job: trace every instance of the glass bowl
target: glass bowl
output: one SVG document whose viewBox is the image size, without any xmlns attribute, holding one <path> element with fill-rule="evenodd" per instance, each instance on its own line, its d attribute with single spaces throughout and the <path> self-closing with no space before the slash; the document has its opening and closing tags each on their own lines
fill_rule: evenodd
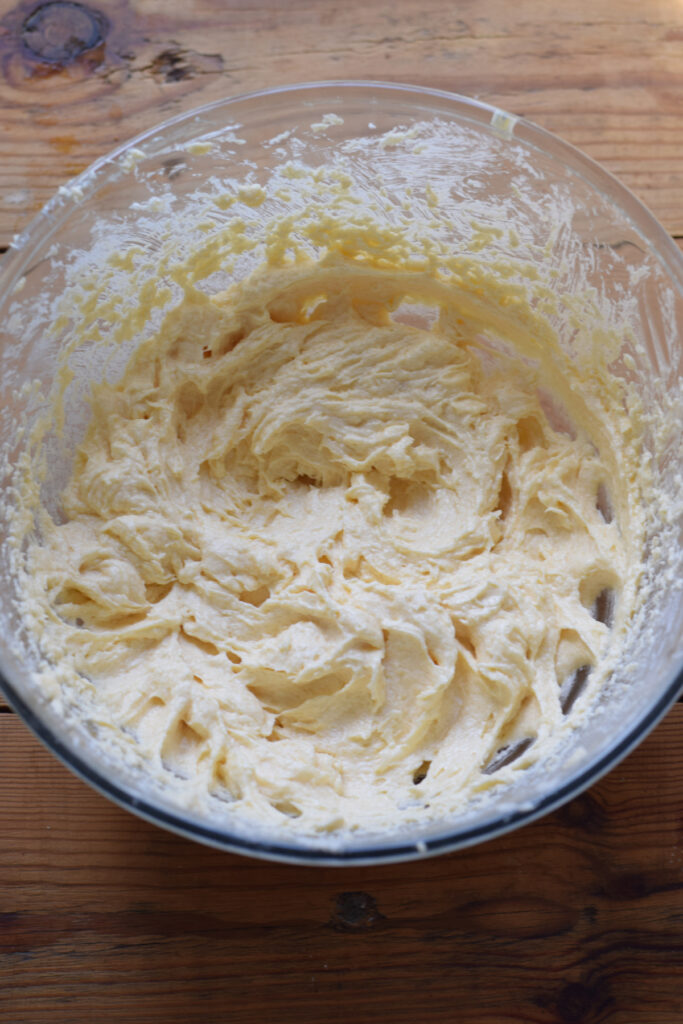
<svg viewBox="0 0 683 1024">
<path fill-rule="evenodd" d="M 10 704 L 48 748 L 79 776 L 121 806 L 161 826 L 222 849 L 285 861 L 327 864 L 392 862 L 457 849 L 511 830 L 561 805 L 598 779 L 642 740 L 675 700 L 682 686 L 681 498 L 683 317 L 683 258 L 664 230 L 629 191 L 588 157 L 538 127 L 488 105 L 441 91 L 378 83 L 332 82 L 275 89 L 214 103 L 168 121 L 107 155 L 61 190 L 13 244 L 0 271 L 3 376 L 0 424 L 4 497 L 0 653 L 0 685 Z M 670 423 L 667 435 L 648 433 L 645 452 L 670 511 L 651 526 L 645 576 L 656 582 L 632 625 L 625 664 L 615 670 L 593 709 L 547 762 L 541 762 L 451 818 L 391 832 L 303 836 L 221 821 L 179 806 L 167 791 L 152 784 L 138 765 L 106 757 L 98 745 L 94 723 L 66 708 L 35 683 L 36 654 L 18 611 L 10 543 L 14 476 L 62 363 L 69 335 L 59 328 L 60 302 L 79 275 L 115 252 L 138 254 L 141 280 L 167 252 L 169 224 L 182 225 L 174 240 L 180 253 L 207 244 L 237 216 L 257 238 L 262 215 L 259 188 L 279 184 L 282 215 L 296 215 L 284 193 L 288 167 L 326 168 L 352 168 L 383 215 L 427 183 L 452 207 L 455 245 L 485 250 L 485 259 L 512 258 L 534 262 L 554 287 L 590 289 L 598 317 L 605 315 L 622 324 L 630 340 L 614 369 L 635 383 L 646 409 Z M 53 429 L 42 438 L 48 471 L 42 485 L 42 501 L 53 510 L 88 419 L 87 383 L 104 373 L 112 380 L 121 374 L 132 348 L 93 342 L 72 354 L 73 385 L 66 393 L 64 430 Z M 227 280 L 247 274 L 260 253 L 257 245 L 228 273 Z M 568 351 L 572 344 L 570 326 L 559 317 L 555 325 Z M 501 220 L 516 233 L 515 252 L 510 253 L 510 235 L 496 230 Z M 234 203 L 215 204 L 230 181 Z M 225 276 L 206 287 L 225 287 Z"/>
</svg>

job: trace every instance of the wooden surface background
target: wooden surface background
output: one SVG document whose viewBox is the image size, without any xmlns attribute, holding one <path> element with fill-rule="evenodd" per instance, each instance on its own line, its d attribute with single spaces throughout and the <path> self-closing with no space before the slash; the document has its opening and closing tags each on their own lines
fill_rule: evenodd
<svg viewBox="0 0 683 1024">
<path fill-rule="evenodd" d="M 523 1024 L 678 1024 L 683 1015 L 683 706 L 679 703 L 640 749 L 593 789 L 541 822 L 472 850 L 423 862 L 379 868 L 311 869 L 278 866 L 221 854 L 162 832 L 112 806 L 68 773 L 37 742 L 6 706 L 0 706 L 0 1021 L 15 1024 L 106 1022 L 277 1024 L 288 1022 Z M 26 2 L 16 6 L 0 0 L 0 251 L 57 188 L 117 143 L 175 113 L 214 99 L 272 85 L 317 79 L 354 78 L 394 80 L 460 91 L 527 116 L 582 148 L 633 188 L 683 246 L 683 0 L 356 0 L 99 0 L 92 4 Z"/>
</svg>

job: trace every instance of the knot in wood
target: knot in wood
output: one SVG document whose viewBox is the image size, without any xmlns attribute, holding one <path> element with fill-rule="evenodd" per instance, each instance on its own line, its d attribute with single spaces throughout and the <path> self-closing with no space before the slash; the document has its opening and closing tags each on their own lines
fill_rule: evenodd
<svg viewBox="0 0 683 1024">
<path fill-rule="evenodd" d="M 365 892 L 356 891 L 339 893 L 336 898 L 334 911 L 331 918 L 330 923 L 336 930 L 345 931 L 366 931 L 386 919 L 379 911 L 375 899 Z"/>
<path fill-rule="evenodd" d="M 578 982 L 573 982 L 565 985 L 559 993 L 556 1008 L 559 1020 L 566 1024 L 588 1024 L 589 1021 L 596 1020 L 610 1003 L 609 993 L 606 986 L 602 992 L 598 987 L 591 986 Z"/>
<path fill-rule="evenodd" d="M 22 23 L 22 40 L 30 55 L 46 63 L 64 65 L 71 63 L 84 53 L 100 45 L 103 41 L 108 27 L 106 18 L 99 12 L 72 0 L 57 0 L 39 5 Z"/>
</svg>

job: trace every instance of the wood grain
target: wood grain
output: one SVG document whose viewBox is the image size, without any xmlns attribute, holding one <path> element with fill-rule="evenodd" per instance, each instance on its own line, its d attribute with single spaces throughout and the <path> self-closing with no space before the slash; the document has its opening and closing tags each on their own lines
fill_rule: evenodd
<svg viewBox="0 0 683 1024">
<path fill-rule="evenodd" d="M 678 704 L 642 746 L 597 786 L 545 820 L 477 848 L 428 861 L 379 868 L 313 869 L 268 864 L 224 854 L 167 834 L 106 802 L 54 761 L 13 715 L 0 716 L 0 770 L 3 780 L 3 829 L 0 838 L 0 1019 L 17 1024 L 44 1022 L 238 1022 L 242 1024 L 321 1022 L 519 1024 L 673 1024 L 683 1017 L 683 793 L 681 789 L 683 708 Z"/>
<path fill-rule="evenodd" d="M 683 236 L 683 142 L 681 105 L 683 78 L 683 3 L 679 0 L 578 0 L 569 5 L 543 0 L 421 0 L 377 0 L 372 5 L 355 0 L 340 4 L 322 0 L 226 0 L 193 0 L 192 4 L 157 0 L 101 0 L 82 6 L 99 19 L 100 35 L 87 40 L 80 15 L 71 37 L 63 38 L 63 59 L 27 21 L 39 2 L 0 2 L 0 105 L 3 127 L 0 139 L 0 247 L 8 243 L 60 185 L 118 143 L 168 117 L 208 101 L 278 84 L 337 78 L 382 79 L 438 87 L 478 97 L 528 117 L 580 147 L 617 175 L 647 203 L 671 233 Z"/>
</svg>

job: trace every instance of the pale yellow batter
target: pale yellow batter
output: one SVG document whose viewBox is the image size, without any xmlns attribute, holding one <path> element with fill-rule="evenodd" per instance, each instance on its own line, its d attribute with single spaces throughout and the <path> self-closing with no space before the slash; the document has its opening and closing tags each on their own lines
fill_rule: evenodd
<svg viewBox="0 0 683 1024">
<path fill-rule="evenodd" d="M 100 386 L 93 400 L 93 420 L 63 499 L 64 522 L 48 523 L 29 554 L 32 600 L 41 621 L 41 644 L 52 660 L 70 664 L 104 720 L 121 727 L 141 746 L 155 771 L 169 770 L 228 801 L 247 818 L 304 829 L 379 827 L 450 812 L 470 796 L 533 761 L 567 721 L 568 692 L 577 672 L 598 681 L 610 637 L 629 617 L 626 581 L 633 578 L 635 554 L 623 450 L 623 413 L 605 390 L 602 410 L 587 401 L 580 383 L 536 343 L 526 350 L 518 324 L 505 336 L 505 290 L 470 298 L 434 273 L 415 273 L 331 253 L 320 261 L 266 267 L 216 300 L 191 291 L 153 340 L 139 349 L 118 386 Z M 486 772 L 500 750 L 521 740 L 530 741 L 513 768 Z"/>
</svg>

